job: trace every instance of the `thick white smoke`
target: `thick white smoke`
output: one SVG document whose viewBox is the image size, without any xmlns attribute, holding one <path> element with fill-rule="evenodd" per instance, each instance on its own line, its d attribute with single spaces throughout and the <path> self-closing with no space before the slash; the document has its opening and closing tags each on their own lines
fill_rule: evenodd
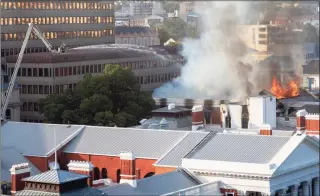
<svg viewBox="0 0 320 196">
<path fill-rule="evenodd" d="M 154 96 L 159 97 L 173 97 L 196 98 L 231 99 L 247 96 L 248 92 L 248 86 L 250 86 L 250 66 L 239 65 L 239 62 L 243 62 L 247 53 L 247 48 L 237 35 L 237 24 L 243 24 L 246 20 L 247 16 L 250 11 L 249 6 L 250 2 L 216 2 L 206 2 L 206 6 L 201 6 L 195 11 L 201 15 L 202 25 L 202 32 L 199 39 L 187 39 L 183 41 L 183 49 L 182 54 L 187 60 L 186 65 L 182 68 L 181 75 L 176 81 L 177 85 L 170 83 L 164 85 L 154 91 Z"/>
</svg>

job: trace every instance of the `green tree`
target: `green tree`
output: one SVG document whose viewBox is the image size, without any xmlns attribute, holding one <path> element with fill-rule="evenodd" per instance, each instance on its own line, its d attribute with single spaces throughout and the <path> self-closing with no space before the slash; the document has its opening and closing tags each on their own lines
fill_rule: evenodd
<svg viewBox="0 0 320 196">
<path fill-rule="evenodd" d="M 105 65 L 104 75 L 100 76 L 93 76 L 89 74 L 84 76 L 83 80 L 78 83 L 75 90 L 68 90 L 61 94 L 51 94 L 44 99 L 40 100 L 40 111 L 45 117 L 47 122 L 56 123 L 84 124 L 88 125 L 119 126 L 132 126 L 137 124 L 140 119 L 148 115 L 150 111 L 154 108 L 155 104 L 153 99 L 151 93 L 141 92 L 140 87 L 132 71 L 127 68 L 123 68 L 119 65 Z"/>
<path fill-rule="evenodd" d="M 153 28 L 158 30 L 160 41 L 161 44 L 165 43 L 168 39 L 172 38 L 179 41 L 183 39 L 186 35 L 187 26 L 185 22 L 182 19 L 178 18 L 170 18 L 172 19 L 167 19 L 161 24 L 154 27 Z"/>
<path fill-rule="evenodd" d="M 319 43 L 319 36 L 317 32 L 317 30 L 314 26 L 309 23 L 303 26 L 303 36 L 302 34 L 303 38 L 301 39 L 303 39 L 305 43 Z"/>
<path fill-rule="evenodd" d="M 167 12 L 165 13 L 171 13 L 175 11 L 175 10 L 179 10 L 179 2 L 171 1 L 162 1 L 161 4 L 162 4 L 162 8 Z"/>
</svg>

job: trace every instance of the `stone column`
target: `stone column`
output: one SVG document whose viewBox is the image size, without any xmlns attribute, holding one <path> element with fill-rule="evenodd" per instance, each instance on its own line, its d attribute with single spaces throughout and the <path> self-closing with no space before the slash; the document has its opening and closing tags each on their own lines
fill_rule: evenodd
<svg viewBox="0 0 320 196">
<path fill-rule="evenodd" d="M 302 186 L 303 191 L 302 192 L 303 196 L 308 196 L 312 195 L 311 192 L 310 188 L 312 183 L 311 184 L 312 180 L 308 180 L 308 181 L 303 182 L 303 188 Z"/>
<path fill-rule="evenodd" d="M 291 196 L 298 196 L 298 191 L 299 185 L 295 185 L 291 186 Z"/>
<path fill-rule="evenodd" d="M 313 192 L 315 196 L 316 196 L 320 195 L 320 191 L 319 188 L 320 190 L 319 181 L 319 177 L 317 177 L 314 182 L 314 190 L 313 188 L 314 192 Z"/>
</svg>

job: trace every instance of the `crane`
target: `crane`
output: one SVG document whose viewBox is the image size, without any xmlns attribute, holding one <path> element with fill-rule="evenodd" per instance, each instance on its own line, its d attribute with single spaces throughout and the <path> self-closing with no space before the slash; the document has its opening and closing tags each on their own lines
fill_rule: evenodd
<svg viewBox="0 0 320 196">
<path fill-rule="evenodd" d="M 1 119 L 5 120 L 5 113 L 9 103 L 9 101 L 14 85 L 20 66 L 24 53 L 27 44 L 29 40 L 30 36 L 32 32 L 43 42 L 49 51 L 50 52 L 59 54 L 64 53 L 65 53 L 66 49 L 66 44 L 62 44 L 56 51 L 53 47 L 49 42 L 43 35 L 39 28 L 35 25 L 29 22 L 28 26 L 29 26 L 27 30 L 26 35 L 24 40 L 14 68 L 8 88 L 6 92 L 2 97 L 1 108 Z"/>
</svg>

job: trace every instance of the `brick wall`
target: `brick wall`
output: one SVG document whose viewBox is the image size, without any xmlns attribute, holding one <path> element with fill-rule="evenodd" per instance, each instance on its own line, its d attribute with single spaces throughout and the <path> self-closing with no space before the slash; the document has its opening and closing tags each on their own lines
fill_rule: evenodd
<svg viewBox="0 0 320 196">
<path fill-rule="evenodd" d="M 155 167 L 155 174 L 158 175 L 156 174 L 161 174 L 171 172 L 177 169 L 176 167 Z"/>
</svg>

